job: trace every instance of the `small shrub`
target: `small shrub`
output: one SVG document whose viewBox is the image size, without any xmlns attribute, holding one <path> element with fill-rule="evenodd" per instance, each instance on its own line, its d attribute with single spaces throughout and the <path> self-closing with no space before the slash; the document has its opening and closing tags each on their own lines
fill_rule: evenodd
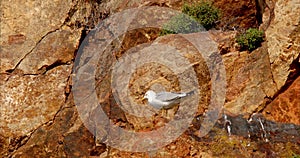
<svg viewBox="0 0 300 158">
<path fill-rule="evenodd" d="M 164 25 L 163 24 L 162 30 L 160 33 L 161 37 L 162 35 L 171 34 L 176 34 L 181 33 L 185 34 L 190 33 L 204 31 L 205 29 L 196 21 L 192 18 L 187 15 L 183 14 L 179 14 L 177 15 L 172 17 L 169 22 Z"/>
<path fill-rule="evenodd" d="M 239 44 L 242 49 L 247 49 L 251 51 L 259 47 L 264 40 L 263 38 L 264 34 L 263 31 L 261 31 L 257 29 L 253 28 L 250 28 L 244 33 L 237 36 L 236 40 L 238 44 Z"/>
<path fill-rule="evenodd" d="M 192 17 L 196 20 L 208 30 L 215 26 L 216 20 L 217 22 L 220 18 L 221 14 L 220 15 L 220 10 L 212 5 L 212 3 L 203 1 L 203 2 L 190 6 L 186 4 L 183 5 L 182 12 Z"/>
</svg>

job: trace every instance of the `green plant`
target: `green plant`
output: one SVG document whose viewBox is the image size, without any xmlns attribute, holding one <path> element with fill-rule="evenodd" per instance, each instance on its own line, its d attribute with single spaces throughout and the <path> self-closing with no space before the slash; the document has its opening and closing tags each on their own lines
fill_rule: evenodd
<svg viewBox="0 0 300 158">
<path fill-rule="evenodd" d="M 185 14 L 179 14 L 174 16 L 167 22 L 169 23 L 164 24 L 160 33 L 161 37 L 162 35 L 171 34 L 176 34 L 181 33 L 185 34 L 190 33 L 197 32 L 205 30 L 199 23 L 189 16 Z"/>
<path fill-rule="evenodd" d="M 251 51 L 259 47 L 264 40 L 263 38 L 264 34 L 263 31 L 261 31 L 255 28 L 249 28 L 246 32 L 237 36 L 236 39 L 237 43 L 239 44 L 242 49 L 247 49 Z"/>
<path fill-rule="evenodd" d="M 196 20 L 208 30 L 215 26 L 216 20 L 217 22 L 220 18 L 221 14 L 220 15 L 220 10 L 214 6 L 213 6 L 211 2 L 202 1 L 202 2 L 195 4 L 190 6 L 186 4 L 183 5 L 182 12 L 192 17 Z"/>
<path fill-rule="evenodd" d="M 293 153 L 292 157 L 290 158 L 300 158 L 300 155 Z"/>
</svg>

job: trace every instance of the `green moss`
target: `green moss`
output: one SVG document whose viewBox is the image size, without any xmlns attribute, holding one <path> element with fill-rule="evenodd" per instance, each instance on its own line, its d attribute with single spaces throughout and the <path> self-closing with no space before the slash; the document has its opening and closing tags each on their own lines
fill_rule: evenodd
<svg viewBox="0 0 300 158">
<path fill-rule="evenodd" d="M 214 139 L 213 143 L 211 143 L 209 148 L 213 155 L 214 156 L 219 157 L 217 156 L 226 157 L 231 157 L 235 156 L 237 157 L 241 157 L 245 156 L 240 152 L 243 150 L 248 150 L 246 149 L 250 148 L 246 145 L 250 143 L 248 140 L 241 139 L 238 137 L 231 136 L 229 137 L 227 133 L 224 131 L 219 131 L 217 136 Z M 252 148 L 252 146 L 250 147 L 251 148 Z"/>
<path fill-rule="evenodd" d="M 259 47 L 264 40 L 263 38 L 264 34 L 263 31 L 257 30 L 259 29 L 251 28 L 244 33 L 237 36 L 236 39 L 237 42 L 243 50 L 249 50 L 251 51 Z"/>
</svg>

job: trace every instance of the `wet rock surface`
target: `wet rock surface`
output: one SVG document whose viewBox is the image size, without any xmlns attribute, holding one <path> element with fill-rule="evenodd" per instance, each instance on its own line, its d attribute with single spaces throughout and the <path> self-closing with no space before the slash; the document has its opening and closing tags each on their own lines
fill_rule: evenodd
<svg viewBox="0 0 300 158">
<path fill-rule="evenodd" d="M 259 48 L 252 52 L 239 52 L 234 45 L 235 30 L 231 32 L 209 31 L 210 37 L 218 43 L 226 69 L 227 91 L 225 108 L 212 130 L 205 137 L 199 137 L 199 129 L 206 115 L 211 93 L 211 81 L 205 62 L 192 45 L 180 36 L 174 35 L 158 37 L 159 30 L 150 28 L 133 30 L 120 37 L 121 43 L 117 39 L 106 49 L 95 76 L 96 84 L 96 90 L 101 106 L 96 106 L 90 117 L 99 118 L 97 111 L 103 110 L 112 122 L 123 129 L 141 132 L 146 132 L 160 128 L 174 118 L 174 113 L 178 112 L 178 107 L 167 112 L 161 111 L 148 120 L 131 115 L 122 109 L 116 100 L 111 87 L 111 72 L 109 68 L 124 56 L 134 52 L 138 52 L 154 43 L 167 44 L 174 47 L 187 58 L 196 74 L 199 84 L 200 97 L 199 105 L 192 121 L 187 130 L 176 139 L 166 146 L 154 151 L 140 153 L 123 151 L 107 146 L 99 141 L 98 133 L 90 130 L 83 121 L 74 102 L 73 92 L 71 94 L 72 82 L 77 74 L 72 74 L 73 62 L 82 37 L 84 37 L 84 27 L 89 28 L 110 13 L 141 6 L 161 6 L 174 8 L 179 10 L 183 2 L 178 0 L 166 1 L 161 0 L 153 1 L 109 1 L 105 2 L 91 1 L 50 1 L 19 2 L 0 1 L 1 16 L 0 61 L 0 157 L 225 157 L 289 157 L 300 155 L 299 88 L 299 25 L 299 6 L 296 0 L 267 2 L 268 6 L 265 11 L 264 28 L 266 28 L 266 42 Z M 136 70 L 129 81 L 130 95 L 135 97 L 135 102 L 146 105 L 142 98 L 145 91 L 149 89 L 180 91 L 178 80 L 171 70 L 159 64 L 150 64 Z M 215 2 L 225 13 L 222 22 L 217 26 L 224 29 L 233 30 L 236 25 L 245 28 L 257 26 L 253 1 L 246 1 L 238 2 L 219 1 Z M 100 37 L 105 39 L 111 36 L 107 33 Z M 142 26 L 144 21 L 134 21 Z M 84 88 L 78 93 L 84 95 Z M 146 12 L 142 18 L 149 17 Z M 233 17 L 232 23 L 227 20 Z M 97 124 L 92 127 L 97 128 Z"/>
</svg>

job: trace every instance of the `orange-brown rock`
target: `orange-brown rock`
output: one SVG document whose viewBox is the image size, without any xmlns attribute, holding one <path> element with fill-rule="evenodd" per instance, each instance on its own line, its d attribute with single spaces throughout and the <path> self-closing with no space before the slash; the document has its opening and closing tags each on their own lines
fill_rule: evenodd
<svg viewBox="0 0 300 158">
<path fill-rule="evenodd" d="M 71 61 L 74 57 L 74 52 L 78 46 L 79 38 L 79 32 L 77 31 L 65 30 L 59 30 L 49 34 L 43 39 L 37 45 L 32 51 L 32 52 L 25 57 L 22 61 L 18 67 L 24 74 L 36 74 L 45 72 L 49 67 L 61 64 L 65 64 Z"/>
<path fill-rule="evenodd" d="M 276 2 L 274 9 L 274 17 L 271 22 L 269 26 L 265 32 L 266 34 L 266 40 L 268 44 L 268 50 L 272 72 L 274 80 L 278 89 L 284 86 L 285 82 L 286 82 L 291 70 L 290 69 L 291 63 L 299 56 L 300 48 L 300 31 L 299 33 L 300 26 L 300 22 L 299 18 L 300 12 L 300 6 L 298 0 L 290 0 L 288 1 L 284 0 L 280 0 Z"/>
<path fill-rule="evenodd" d="M 1 22 L 0 47 L 1 45 L 0 62 L 1 66 L 0 68 L 0 72 L 4 72 L 8 70 L 14 69 L 21 60 L 29 53 L 34 49 L 36 44 L 45 36 L 49 33 L 54 31 L 60 28 L 63 24 L 68 15 L 68 11 L 71 7 L 72 3 L 68 1 L 57 1 L 53 2 L 47 1 L 1 1 Z"/>
<path fill-rule="evenodd" d="M 266 45 L 264 45 L 251 53 L 245 52 L 233 52 L 223 55 L 224 62 L 226 66 L 227 83 L 228 85 L 227 92 L 227 96 L 225 106 L 226 110 L 231 113 L 236 115 L 240 114 L 245 115 L 249 115 L 260 108 L 260 106 L 264 106 L 266 96 L 267 97 L 273 97 L 277 91 L 276 86 L 273 81 L 271 69 L 270 67 L 268 53 L 266 49 Z"/>
<path fill-rule="evenodd" d="M 71 73 L 75 51 L 78 47 L 80 38 L 85 36 L 82 31 L 83 27 L 88 28 L 87 24 L 96 25 L 103 16 L 130 8 L 145 6 L 155 6 L 168 7 L 179 10 L 184 1 L 180 0 L 132 0 L 88 1 L 84 0 L 62 1 L 35 0 L 37 1 L 15 0 L 0 2 L 1 18 L 0 47 L 0 157 L 225 157 L 291 157 L 295 154 L 300 156 L 299 139 L 298 135 L 300 129 L 299 122 L 299 76 L 288 89 L 280 94 L 264 109 L 267 103 L 266 98 L 272 98 L 287 83 L 288 77 L 293 70 L 290 65 L 299 55 L 299 4 L 297 0 L 277 0 L 271 8 L 264 8 L 269 12 L 263 20 L 266 31 L 266 42 L 258 49 L 252 52 L 240 52 L 234 48 L 234 37 L 236 32 L 210 31 L 211 37 L 218 43 L 226 67 L 227 91 L 225 110 L 235 116 L 228 115 L 226 124 L 220 119 L 208 135 L 202 138 L 197 137 L 195 133 L 200 125 L 210 99 L 210 87 L 211 83 L 205 63 L 201 57 L 196 55 L 197 51 L 189 42 L 177 35 L 170 35 L 158 38 L 159 29 L 149 28 L 134 30 L 121 37 L 122 43 L 112 42 L 111 47 L 123 46 L 120 50 L 106 49 L 106 55 L 116 53 L 115 56 L 104 56 L 99 65 L 104 67 L 105 71 L 101 71 L 95 76 L 98 86 L 96 90 L 101 95 L 99 101 L 104 106 L 98 106 L 96 110 L 103 108 L 113 123 L 123 129 L 144 132 L 160 127 L 173 118 L 164 119 L 163 114 L 159 114 L 148 120 L 132 116 L 121 109 L 111 92 L 111 78 L 109 69 L 114 62 L 133 51 L 132 47 L 146 48 L 154 42 L 173 46 L 188 59 L 196 73 L 202 92 L 197 113 L 189 129 L 170 144 L 156 151 L 141 153 L 127 152 L 109 147 L 97 140 L 97 133 L 88 130 L 84 124 L 73 101 L 73 96 L 70 91 L 72 77 Z M 135 101 L 147 106 L 145 102 L 141 100 L 144 92 L 152 86 L 158 90 L 165 90 L 180 91 L 177 79 L 168 68 L 158 64 L 149 64 L 134 71 L 128 87 Z M 214 4 L 224 12 L 218 27 L 223 30 L 256 27 L 254 0 L 235 1 L 215 0 Z M 267 120 L 261 115 L 253 115 L 252 125 L 250 120 L 243 118 L 263 109 L 264 116 L 271 120 Z M 161 15 L 159 11 L 144 13 L 142 18 Z M 147 21 L 152 24 L 156 24 L 157 20 Z M 100 38 L 106 39 L 110 34 L 106 34 Z M 145 20 L 132 22 L 141 22 L 141 27 Z M 176 108 L 170 113 L 176 113 Z M 231 128 L 231 134 L 227 125 Z"/>
<path fill-rule="evenodd" d="M 0 134 L 12 137 L 25 135 L 38 127 L 42 124 L 47 122 L 51 120 L 60 108 L 64 103 L 65 97 L 65 93 L 64 91 L 67 84 L 68 77 L 71 72 L 71 65 L 66 65 L 64 66 L 60 66 L 56 68 L 49 71 L 44 75 L 32 76 L 34 75 L 20 76 L 19 75 L 11 76 L 5 83 L 1 84 L 0 93 L 1 112 L 0 119 Z"/>
<path fill-rule="evenodd" d="M 263 113 L 268 119 L 273 120 L 277 122 L 289 123 L 293 123 L 299 125 L 300 125 L 300 77 L 298 77 L 290 86 L 287 90 L 282 93 L 274 100 L 264 109 Z"/>
</svg>

